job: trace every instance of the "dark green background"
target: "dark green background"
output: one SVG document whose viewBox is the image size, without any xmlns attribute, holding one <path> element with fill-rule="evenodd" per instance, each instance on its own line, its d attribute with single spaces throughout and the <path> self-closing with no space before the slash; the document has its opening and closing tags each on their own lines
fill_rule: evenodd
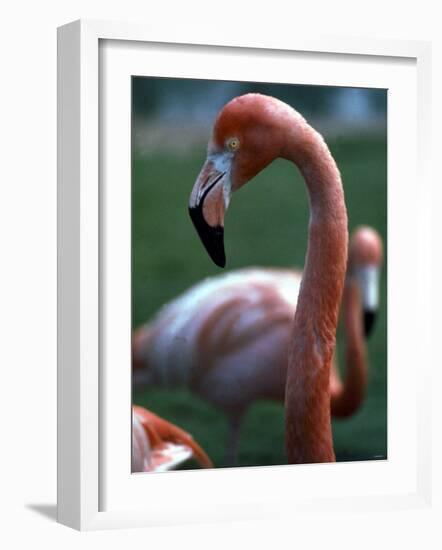
<svg viewBox="0 0 442 550">
<path fill-rule="evenodd" d="M 185 151 L 168 148 L 166 141 L 151 151 L 139 149 L 134 129 L 132 186 L 133 206 L 133 328 L 147 321 L 160 307 L 199 280 L 222 272 L 211 261 L 200 242 L 188 216 L 187 203 L 195 179 L 205 159 L 206 143 L 202 142 Z M 278 159 L 233 197 L 225 221 L 225 242 L 228 270 L 246 266 L 303 266 L 307 242 L 308 204 L 305 186 L 296 168 L 287 161 Z M 327 94 L 340 93 L 338 88 L 311 86 L 289 86 L 267 85 L 260 90 L 258 85 L 244 83 L 244 90 L 261 91 L 287 101 L 303 113 L 318 121 L 316 128 L 328 127 L 325 137 L 342 174 L 351 230 L 361 224 L 371 225 L 379 231 L 386 244 L 387 232 L 387 173 L 386 92 L 382 90 L 367 90 L 378 125 L 365 131 L 364 126 L 348 129 L 348 120 L 340 127 L 340 119 L 333 120 L 333 101 L 327 102 Z M 387 318 L 386 285 L 386 257 L 381 282 L 381 305 L 379 317 L 368 345 L 369 359 L 369 386 L 366 399 L 361 409 L 349 419 L 333 421 L 334 443 L 338 460 L 360 460 L 387 457 Z M 193 434 L 218 466 L 222 465 L 228 427 L 224 415 L 183 388 L 170 389 L 148 388 L 133 394 L 134 403 L 145 406 Z M 260 402 L 253 406 L 243 424 L 240 451 L 240 465 L 285 464 L 284 443 L 284 415 L 282 403 Z M 133 88 L 133 122 L 136 129 L 140 123 L 160 125 L 154 114 L 158 106 L 148 93 L 151 85 L 176 94 L 177 87 L 189 85 L 186 80 L 135 78 Z M 310 103 L 302 110 L 295 100 L 304 95 Z M 185 115 L 177 126 L 182 129 L 182 139 L 186 141 Z M 203 81 L 204 91 L 221 83 Z M 338 351 L 342 352 L 342 333 L 338 329 Z M 206 142 L 213 119 L 208 116 Z M 201 82 L 191 81 L 191 89 L 197 89 Z M 142 109 L 140 105 L 150 100 L 153 104 Z M 314 110 L 315 98 L 322 107 Z M 206 94 L 200 94 L 202 102 Z"/>
</svg>

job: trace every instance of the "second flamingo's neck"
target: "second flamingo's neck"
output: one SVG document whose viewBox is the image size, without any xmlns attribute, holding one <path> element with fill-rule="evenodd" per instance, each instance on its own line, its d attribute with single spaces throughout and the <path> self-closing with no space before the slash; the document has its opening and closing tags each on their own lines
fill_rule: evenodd
<svg viewBox="0 0 442 550">
<path fill-rule="evenodd" d="M 295 162 L 305 179 L 310 201 L 310 218 L 308 244 L 303 277 L 296 310 L 293 341 L 288 368 L 286 390 L 286 444 L 289 463 L 331 462 L 335 460 L 332 440 L 329 379 L 332 356 L 335 345 L 336 330 L 346 268 L 348 239 L 347 216 L 340 174 L 332 157 L 321 136 L 303 121 L 293 141 L 293 149 L 287 148 L 286 157 Z"/>
<path fill-rule="evenodd" d="M 343 384 L 339 379 L 339 375 L 335 372 L 331 395 L 331 413 L 337 417 L 346 417 L 358 410 L 364 398 L 367 384 L 367 370 L 366 347 L 363 328 L 360 294 L 357 282 L 350 276 L 345 284 L 343 300 L 343 319 L 345 327 L 345 376 Z"/>
</svg>

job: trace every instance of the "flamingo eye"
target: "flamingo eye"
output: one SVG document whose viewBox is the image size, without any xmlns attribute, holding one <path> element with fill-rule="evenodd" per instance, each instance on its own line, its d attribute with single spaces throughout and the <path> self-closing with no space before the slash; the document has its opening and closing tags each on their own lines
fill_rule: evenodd
<svg viewBox="0 0 442 550">
<path fill-rule="evenodd" d="M 240 144 L 240 142 L 238 138 L 234 137 L 227 139 L 226 145 L 229 151 L 233 152 L 237 150 L 239 148 Z"/>
</svg>

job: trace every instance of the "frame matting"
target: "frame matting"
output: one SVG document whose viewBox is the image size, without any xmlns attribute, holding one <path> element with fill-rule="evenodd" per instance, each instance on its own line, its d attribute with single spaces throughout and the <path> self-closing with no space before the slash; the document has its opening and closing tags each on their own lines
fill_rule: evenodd
<svg viewBox="0 0 442 550">
<path fill-rule="evenodd" d="M 224 43 L 201 36 L 190 40 L 183 30 L 170 36 L 157 36 L 154 30 L 134 24 L 78 21 L 58 29 L 58 443 L 58 521 L 79 530 L 270 517 L 325 511 L 367 510 L 427 506 L 431 498 L 429 370 L 430 360 L 420 365 L 419 379 L 412 376 L 413 361 L 427 347 L 429 335 L 431 238 L 426 206 L 430 201 L 430 184 L 426 167 L 430 109 L 429 97 L 430 47 L 428 43 L 332 37 L 314 39 L 300 36 L 268 44 L 261 39 Z M 125 86 L 118 87 L 131 74 L 140 74 L 139 67 L 148 60 L 135 51 L 151 46 L 151 61 L 146 74 L 160 76 L 153 53 L 160 55 L 161 48 L 211 59 L 229 57 L 233 65 L 242 56 L 271 56 L 277 60 L 297 55 L 339 62 L 367 65 L 373 60 L 386 67 L 404 67 L 405 83 L 413 70 L 413 86 L 408 96 L 417 117 L 403 123 L 409 139 L 401 142 L 390 139 L 402 113 L 389 107 L 389 262 L 398 269 L 404 261 L 392 244 L 399 242 L 409 206 L 414 205 L 418 230 L 413 240 L 418 258 L 416 267 L 403 276 L 416 290 L 415 296 L 407 296 L 409 311 L 416 314 L 402 333 L 393 331 L 391 347 L 389 318 L 389 383 L 390 387 L 390 361 L 404 372 L 403 401 L 401 405 L 397 383 L 390 396 L 393 415 L 389 414 L 389 455 L 394 459 L 369 465 L 366 474 L 378 480 L 372 490 L 357 488 L 358 479 L 366 476 L 364 465 L 346 464 L 249 468 L 132 476 L 126 467 L 131 445 L 119 456 L 115 442 L 130 441 L 126 396 L 117 403 L 115 388 L 127 383 L 130 370 L 129 356 L 121 369 L 106 369 L 112 338 L 106 337 L 112 305 L 109 291 L 113 284 L 109 272 L 117 259 L 130 254 L 130 239 L 115 245 L 113 255 L 106 244 L 112 237 L 117 204 L 124 205 L 128 195 L 127 185 L 112 185 L 124 194 L 108 198 L 106 189 L 117 167 L 109 164 L 119 150 L 126 160 L 130 153 L 126 146 L 129 135 L 118 130 L 127 128 L 127 111 L 110 118 L 109 110 L 125 97 Z M 396 430 L 390 431 L 390 417 L 397 420 L 401 406 L 410 416 L 411 455 L 395 463 Z M 396 317 L 400 316 L 400 291 L 390 286 L 393 271 L 389 268 L 389 309 Z M 409 343 L 415 331 L 420 335 L 402 356 L 397 344 L 401 338 Z M 402 153 L 407 152 L 409 174 L 395 171 Z M 186 491 L 187 499 L 161 499 L 161 493 L 170 493 L 174 486 L 178 495 Z M 176 61 L 166 76 L 178 76 L 184 67 Z M 118 371 L 127 378 L 108 383 L 108 372 Z M 205 73 L 199 77 L 223 78 L 221 68 L 218 73 Z M 417 171 L 419 185 L 417 194 L 410 191 L 416 180 L 414 166 Z M 393 182 L 403 180 L 400 202 L 396 201 L 400 188 Z M 390 231 L 390 214 L 399 221 Z M 122 181 L 127 181 L 127 162 L 118 161 L 125 166 Z M 396 477 L 397 486 L 382 480 Z M 122 337 L 122 353 L 130 340 Z M 130 285 L 121 292 L 130 298 Z M 228 489 L 229 485 L 239 488 L 234 495 Z"/>
</svg>

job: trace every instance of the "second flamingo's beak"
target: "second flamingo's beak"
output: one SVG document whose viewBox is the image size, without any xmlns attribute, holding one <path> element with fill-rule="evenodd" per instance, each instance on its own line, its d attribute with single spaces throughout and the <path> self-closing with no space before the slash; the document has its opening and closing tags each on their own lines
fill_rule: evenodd
<svg viewBox="0 0 442 550">
<path fill-rule="evenodd" d="M 220 267 L 225 267 L 226 261 L 224 246 L 224 216 L 230 197 L 230 185 L 229 170 L 218 170 L 213 160 L 207 160 L 200 173 L 193 188 L 190 198 L 189 205 L 189 214 L 201 240 L 209 255 L 216 265 Z"/>
<path fill-rule="evenodd" d="M 379 305 L 379 286 L 380 270 L 378 266 L 369 264 L 358 269 L 356 275 L 360 286 L 363 314 L 364 330 L 365 338 L 369 337 L 372 332 L 375 322 Z"/>
<path fill-rule="evenodd" d="M 376 318 L 377 312 L 375 311 L 365 310 L 363 313 L 363 320 L 364 332 L 365 338 L 367 338 L 371 335 L 374 325 Z"/>
</svg>

